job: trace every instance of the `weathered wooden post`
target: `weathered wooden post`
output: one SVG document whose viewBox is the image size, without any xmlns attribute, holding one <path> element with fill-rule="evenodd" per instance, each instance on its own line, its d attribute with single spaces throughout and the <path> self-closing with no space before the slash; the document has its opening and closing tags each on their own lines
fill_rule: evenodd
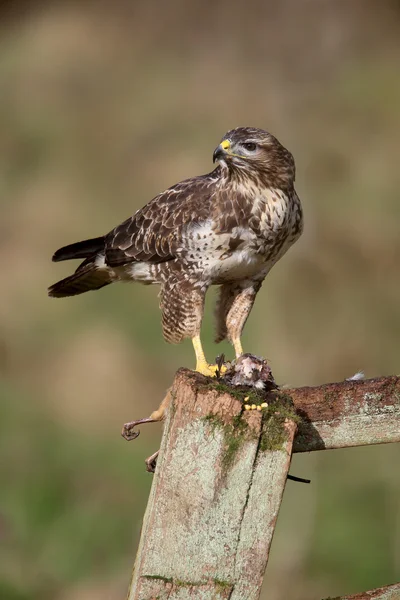
<svg viewBox="0 0 400 600">
<path fill-rule="evenodd" d="M 268 558 L 269 550 L 289 467 L 294 434 L 296 429 L 296 415 L 289 403 L 280 400 L 279 414 L 275 414 L 273 397 L 265 415 L 259 410 L 243 411 L 243 399 L 228 388 L 189 371 L 181 370 L 176 376 L 172 391 L 172 402 L 167 419 L 153 484 L 144 520 L 140 543 L 128 598 L 134 600 L 199 598 L 203 600 L 212 599 L 250 600 L 258 599 Z"/>
<path fill-rule="evenodd" d="M 260 395 L 255 391 L 243 392 L 183 368 L 177 373 L 172 389 L 172 400 L 165 425 L 159 457 L 145 517 L 128 597 L 129 600 L 223 600 L 255 600 L 259 597 L 273 534 L 287 477 L 292 451 L 299 452 L 377 443 L 400 441 L 400 380 L 396 377 L 359 381 L 348 381 L 318 387 L 269 392 L 264 399 L 269 405 L 264 410 L 244 411 L 244 403 L 260 403 Z M 354 600 L 368 597 L 395 600 L 399 586 L 390 586 L 376 596 L 354 595 Z"/>
</svg>

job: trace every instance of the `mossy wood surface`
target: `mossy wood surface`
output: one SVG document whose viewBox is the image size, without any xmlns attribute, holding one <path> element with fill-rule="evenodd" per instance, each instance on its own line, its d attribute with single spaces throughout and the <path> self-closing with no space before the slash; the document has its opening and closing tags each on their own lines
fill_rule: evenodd
<svg viewBox="0 0 400 600">
<path fill-rule="evenodd" d="M 284 407 L 281 414 L 243 411 L 243 403 L 238 394 L 231 395 L 228 389 L 210 384 L 210 380 L 186 370 L 177 373 L 173 387 L 173 402 L 166 421 L 157 467 L 144 520 L 141 537 L 128 596 L 128 600 L 183 600 L 187 599 L 210 600 L 257 600 L 259 596 L 289 466 L 296 423 L 290 419 L 291 411 Z"/>
<path fill-rule="evenodd" d="M 397 375 L 357 381 L 347 381 L 322 385 L 317 387 L 306 387 L 284 390 L 290 397 L 300 419 L 298 429 L 293 447 L 293 452 L 305 452 L 317 450 L 386 443 L 400 442 L 400 379 Z"/>
</svg>

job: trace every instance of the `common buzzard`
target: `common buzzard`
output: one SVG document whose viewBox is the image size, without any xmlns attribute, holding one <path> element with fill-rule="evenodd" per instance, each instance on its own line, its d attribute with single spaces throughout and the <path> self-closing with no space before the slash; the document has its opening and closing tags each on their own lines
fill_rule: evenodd
<svg viewBox="0 0 400 600">
<path fill-rule="evenodd" d="M 156 283 L 161 285 L 160 302 L 164 338 L 169 342 L 177 343 L 187 336 L 192 339 L 197 361 L 196 370 L 206 375 L 214 375 L 217 367 L 207 363 L 200 340 L 200 331 L 206 292 L 211 285 L 220 285 L 216 314 L 218 342 L 226 338 L 233 344 L 237 358 L 243 353 L 240 338 L 242 330 L 264 279 L 272 267 L 298 238 L 302 231 L 302 208 L 294 187 L 295 167 L 293 156 L 269 133 L 258 128 L 240 127 L 227 132 L 213 154 L 213 161 L 220 164 L 210 173 L 182 181 L 161 193 L 131 217 L 104 236 L 68 245 L 56 251 L 52 260 L 84 259 L 72 275 L 49 287 L 49 295 L 53 297 L 71 296 L 98 289 L 116 281 L 133 281 L 147 284 Z"/>
</svg>

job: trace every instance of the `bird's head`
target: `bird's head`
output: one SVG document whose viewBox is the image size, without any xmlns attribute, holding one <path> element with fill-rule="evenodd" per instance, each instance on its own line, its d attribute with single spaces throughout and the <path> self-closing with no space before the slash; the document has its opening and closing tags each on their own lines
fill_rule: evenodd
<svg viewBox="0 0 400 600">
<path fill-rule="evenodd" d="M 295 173 L 295 166 L 292 154 L 271 134 L 261 129 L 249 127 L 239 127 L 228 132 L 223 136 L 222 140 L 213 153 L 213 162 L 219 161 L 223 170 L 241 179 L 247 176 L 261 178 L 265 184 L 270 186 L 285 187 L 293 184 Z"/>
</svg>

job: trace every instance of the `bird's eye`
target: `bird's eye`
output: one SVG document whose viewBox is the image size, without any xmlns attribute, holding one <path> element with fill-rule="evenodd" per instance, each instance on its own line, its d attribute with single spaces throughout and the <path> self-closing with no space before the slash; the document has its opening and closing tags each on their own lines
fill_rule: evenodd
<svg viewBox="0 0 400 600">
<path fill-rule="evenodd" d="M 257 147 L 256 143 L 250 142 L 246 143 L 243 143 L 242 145 L 245 150 L 252 152 L 250 151 L 255 151 Z"/>
</svg>

